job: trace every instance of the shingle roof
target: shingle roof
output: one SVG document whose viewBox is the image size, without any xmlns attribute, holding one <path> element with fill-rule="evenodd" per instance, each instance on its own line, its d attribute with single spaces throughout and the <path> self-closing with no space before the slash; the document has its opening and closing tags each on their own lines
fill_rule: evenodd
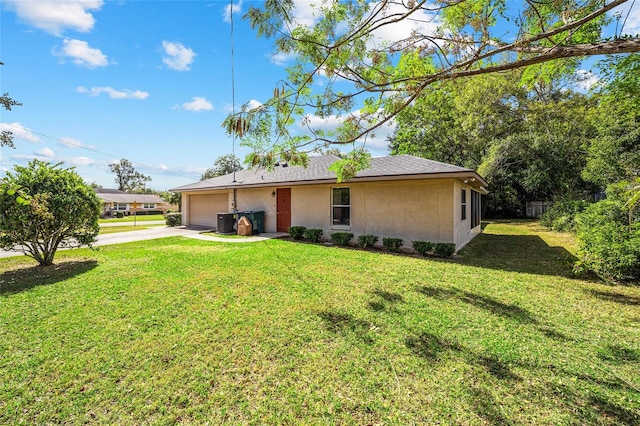
<svg viewBox="0 0 640 426">
<path fill-rule="evenodd" d="M 178 187 L 170 190 L 176 192 L 223 188 L 250 186 L 259 186 L 271 184 L 298 183 L 321 181 L 335 181 L 337 175 L 332 171 L 328 170 L 333 163 L 339 160 L 337 156 L 328 155 L 317 157 L 311 157 L 309 163 L 306 168 L 301 166 L 277 166 L 271 171 L 256 168 L 238 171 L 234 175 L 230 174 Z M 365 178 L 379 178 L 383 177 L 396 178 L 404 176 L 458 173 L 467 173 L 478 176 L 473 170 L 444 163 L 408 155 L 397 155 L 399 156 L 379 157 L 373 158 L 368 169 L 358 172 L 352 181 Z"/>
<path fill-rule="evenodd" d="M 165 203 L 159 196 L 150 194 L 139 194 L 117 193 L 97 193 L 98 197 L 104 202 L 125 203 L 131 203 L 156 204 Z"/>
</svg>

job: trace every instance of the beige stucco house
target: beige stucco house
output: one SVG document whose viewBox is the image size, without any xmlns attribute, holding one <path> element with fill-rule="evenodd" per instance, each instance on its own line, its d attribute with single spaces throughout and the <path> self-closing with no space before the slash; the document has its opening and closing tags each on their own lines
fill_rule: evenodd
<svg viewBox="0 0 640 426">
<path fill-rule="evenodd" d="M 163 214 L 172 209 L 177 209 L 177 207 L 170 205 L 157 195 L 149 194 L 130 194 L 116 189 L 96 188 L 96 193 L 102 202 L 102 216 L 113 216 L 120 211 L 123 215 L 144 214 Z"/>
<path fill-rule="evenodd" d="M 271 171 L 263 169 L 248 169 L 227 175 L 171 189 L 182 194 L 183 224 L 204 226 L 215 228 L 217 224 L 217 214 L 238 211 L 265 211 L 265 232 L 286 232 L 289 226 L 296 225 L 322 229 L 325 239 L 333 232 L 348 231 L 356 236 L 368 234 L 384 237 L 402 238 L 406 246 L 417 240 L 455 243 L 458 250 L 481 232 L 481 194 L 486 193 L 487 182 L 473 170 L 408 155 L 373 158 L 369 168 L 360 172 L 349 182 L 337 183 L 334 173 L 328 170 L 330 165 L 339 159 L 334 156 L 311 157 L 307 167 L 280 164 Z"/>
</svg>

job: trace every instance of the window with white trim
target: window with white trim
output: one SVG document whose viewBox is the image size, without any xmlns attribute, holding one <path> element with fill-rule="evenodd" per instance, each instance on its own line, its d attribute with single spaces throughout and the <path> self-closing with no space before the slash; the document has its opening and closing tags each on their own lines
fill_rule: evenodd
<svg viewBox="0 0 640 426">
<path fill-rule="evenodd" d="M 127 209 L 127 204 L 125 203 L 114 203 L 114 205 L 113 210 L 120 211 L 126 211 Z"/>
<path fill-rule="evenodd" d="M 466 220 L 467 214 L 467 202 L 466 191 L 465 189 L 461 189 L 461 220 Z"/>
<path fill-rule="evenodd" d="M 332 226 L 341 226 L 346 227 L 350 226 L 350 188 L 346 187 L 337 187 L 332 189 Z"/>
<path fill-rule="evenodd" d="M 144 203 L 142 207 L 144 209 L 154 209 L 156 208 L 156 204 L 148 203 Z"/>
</svg>

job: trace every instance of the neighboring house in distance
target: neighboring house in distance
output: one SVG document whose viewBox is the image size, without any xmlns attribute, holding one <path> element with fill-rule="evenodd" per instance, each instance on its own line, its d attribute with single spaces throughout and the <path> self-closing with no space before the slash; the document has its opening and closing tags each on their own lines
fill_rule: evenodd
<svg viewBox="0 0 640 426">
<path fill-rule="evenodd" d="M 130 194 L 116 189 L 96 188 L 96 193 L 102 202 L 102 216 L 115 216 L 117 212 L 121 212 L 125 215 L 141 214 L 163 214 L 170 210 L 178 208 L 170 205 L 157 195 L 145 194 Z"/>
<path fill-rule="evenodd" d="M 278 165 L 271 171 L 255 168 L 241 171 L 231 174 L 175 188 L 169 191 L 182 193 L 182 212 L 183 224 L 217 227 L 217 213 L 240 211 L 265 211 L 265 232 L 286 232 L 291 224 L 322 229 L 324 238 L 329 238 L 331 233 L 341 231 L 352 232 L 355 237 L 369 233 L 377 236 L 403 238 L 405 247 L 417 240 L 454 243 L 459 250 L 481 231 L 481 194 L 486 194 L 487 183 L 474 170 L 407 155 L 373 158 L 369 168 L 360 172 L 350 181 L 337 184 L 335 174 L 327 169 L 340 158 L 331 155 L 311 158 L 307 167 Z"/>
</svg>

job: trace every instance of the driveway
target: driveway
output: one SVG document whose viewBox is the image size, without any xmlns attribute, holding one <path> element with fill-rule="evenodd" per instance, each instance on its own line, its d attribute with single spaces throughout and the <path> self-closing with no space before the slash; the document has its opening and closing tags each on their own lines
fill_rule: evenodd
<svg viewBox="0 0 640 426">
<path fill-rule="evenodd" d="M 94 246 L 100 246 L 125 243 L 139 241 L 178 236 L 203 240 L 231 243 L 245 243 L 262 241 L 267 239 L 283 237 L 289 235 L 286 233 L 264 233 L 259 235 L 243 238 L 226 238 L 206 235 L 202 235 L 203 231 L 207 233 L 208 229 L 199 227 L 190 227 L 180 226 L 178 227 L 162 227 L 140 230 L 106 234 L 98 236 Z M 0 258 L 16 256 L 20 256 L 24 253 L 18 252 L 0 250 Z"/>
</svg>

